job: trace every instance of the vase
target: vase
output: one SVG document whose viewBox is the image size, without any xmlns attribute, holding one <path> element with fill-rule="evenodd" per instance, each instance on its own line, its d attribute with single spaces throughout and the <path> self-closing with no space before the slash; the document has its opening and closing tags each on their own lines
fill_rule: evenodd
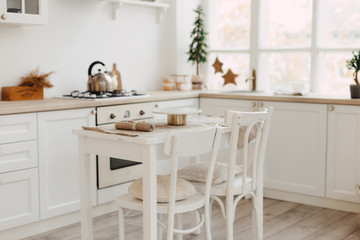
<svg viewBox="0 0 360 240">
<path fill-rule="evenodd" d="M 360 85 L 357 85 L 353 84 L 355 85 L 350 85 L 350 91 L 352 100 L 353 99 L 359 99 L 360 97 Z"/>
<path fill-rule="evenodd" d="M 192 89 L 195 90 L 202 90 L 203 86 L 204 79 L 204 75 L 192 75 Z"/>
<path fill-rule="evenodd" d="M 192 82 L 195 83 L 203 83 L 204 79 L 204 75 L 192 75 Z"/>
</svg>

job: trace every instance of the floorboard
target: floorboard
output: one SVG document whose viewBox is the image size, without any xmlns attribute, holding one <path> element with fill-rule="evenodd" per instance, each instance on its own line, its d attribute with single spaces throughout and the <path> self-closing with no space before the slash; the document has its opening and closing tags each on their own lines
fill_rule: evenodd
<svg viewBox="0 0 360 240">
<path fill-rule="evenodd" d="M 264 199 L 264 239 L 271 240 L 360 240 L 359 216 L 357 214 L 311 206 L 289 202 L 270 199 Z M 252 240 L 251 202 L 248 200 L 241 201 L 236 210 L 236 219 L 234 225 L 234 240 Z M 118 240 L 118 217 L 116 212 L 94 218 L 94 240 Z M 77 223 L 39 235 L 23 239 L 24 240 L 81 240 L 80 235 L 80 224 Z M 126 217 L 125 231 L 127 240 L 135 240 L 142 239 L 142 217 L 141 213 L 133 213 Z M 213 240 L 224 240 L 226 235 L 226 225 L 221 212 L 217 204 L 214 203 L 212 217 L 212 234 Z M 196 235 L 189 235 L 184 235 L 184 240 L 199 240 L 205 239 L 204 234 Z M 186 214 L 184 217 L 184 228 L 191 226 L 192 215 Z"/>
</svg>

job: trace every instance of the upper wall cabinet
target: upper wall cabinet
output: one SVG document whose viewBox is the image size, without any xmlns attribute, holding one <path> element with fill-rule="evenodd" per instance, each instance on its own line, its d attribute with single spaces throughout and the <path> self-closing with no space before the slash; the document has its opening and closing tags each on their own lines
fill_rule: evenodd
<svg viewBox="0 0 360 240">
<path fill-rule="evenodd" d="M 48 18 L 48 0 L 0 0 L 0 23 L 3 24 L 47 24 Z"/>
</svg>

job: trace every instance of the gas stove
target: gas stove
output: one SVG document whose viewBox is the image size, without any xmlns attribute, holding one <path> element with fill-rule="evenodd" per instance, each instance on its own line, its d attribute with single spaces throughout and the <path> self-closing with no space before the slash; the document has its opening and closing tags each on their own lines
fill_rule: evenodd
<svg viewBox="0 0 360 240">
<path fill-rule="evenodd" d="M 91 91 L 81 92 L 77 90 L 76 90 L 71 92 L 71 93 L 67 95 L 65 95 L 61 96 L 65 98 L 84 99 L 92 99 L 96 100 L 101 99 L 110 99 L 124 97 L 138 97 L 147 96 L 146 94 L 140 93 L 139 93 L 135 90 L 117 90 L 106 92 L 89 92 Z"/>
</svg>

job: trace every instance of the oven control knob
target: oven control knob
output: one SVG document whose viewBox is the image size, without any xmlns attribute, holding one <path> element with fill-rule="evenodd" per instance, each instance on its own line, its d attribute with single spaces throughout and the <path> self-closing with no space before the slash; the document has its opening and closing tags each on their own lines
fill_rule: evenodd
<svg viewBox="0 0 360 240">
<path fill-rule="evenodd" d="M 130 112 L 128 109 L 126 112 L 125 110 L 124 117 L 125 118 L 129 118 L 130 116 Z"/>
<path fill-rule="evenodd" d="M 140 112 L 140 115 L 144 115 L 145 113 L 142 109 Z"/>
<path fill-rule="evenodd" d="M 114 114 L 110 114 L 110 118 L 112 119 L 116 118 L 116 115 Z"/>
</svg>

